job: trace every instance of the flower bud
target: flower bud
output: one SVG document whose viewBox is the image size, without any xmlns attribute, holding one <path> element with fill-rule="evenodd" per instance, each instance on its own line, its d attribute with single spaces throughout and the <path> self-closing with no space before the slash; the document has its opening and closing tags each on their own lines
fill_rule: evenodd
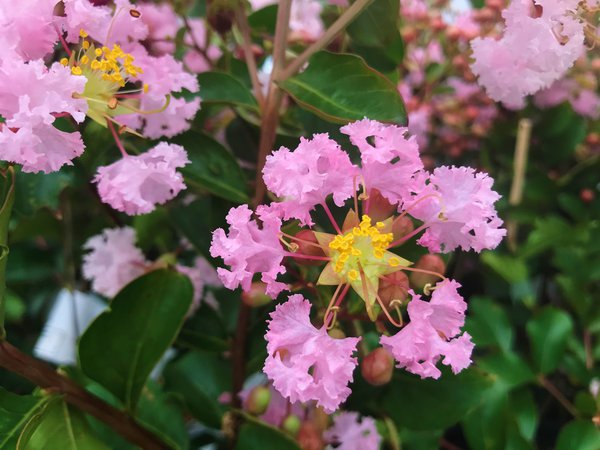
<svg viewBox="0 0 600 450">
<path fill-rule="evenodd" d="M 383 221 L 392 215 L 397 210 L 396 206 L 391 204 L 386 198 L 382 196 L 379 190 L 375 189 L 371 189 L 369 193 L 369 215 L 374 222 Z"/>
<path fill-rule="evenodd" d="M 341 339 L 346 338 L 346 336 L 344 332 L 341 329 L 337 328 L 332 328 L 332 329 L 328 331 L 329 336 L 335 339 Z"/>
<path fill-rule="evenodd" d="M 265 283 L 257 281 L 252 283 L 249 291 L 242 292 L 241 297 L 242 301 L 249 306 L 254 307 L 258 307 L 263 306 L 271 302 L 272 299 L 267 295 L 265 293 L 266 286 Z"/>
<path fill-rule="evenodd" d="M 307 422 L 302 423 L 297 435 L 297 440 L 302 450 L 324 450 L 324 443 L 321 434 L 315 425 L 311 422 L 307 421 Z"/>
<path fill-rule="evenodd" d="M 583 203 L 589 203 L 593 202 L 595 198 L 595 194 L 593 190 L 588 188 L 587 188 L 580 190 L 580 198 Z"/>
<path fill-rule="evenodd" d="M 407 298 L 409 287 L 409 280 L 406 274 L 401 271 L 396 271 L 386 276 L 385 278 L 381 278 L 379 284 L 378 294 L 383 304 L 388 307 L 393 300 L 398 300 L 402 301 Z"/>
<path fill-rule="evenodd" d="M 394 362 L 392 356 L 385 348 L 379 347 L 367 355 L 360 364 L 361 372 L 364 379 L 370 384 L 376 386 L 380 386 L 386 384 L 391 381 L 394 367 Z"/>
<path fill-rule="evenodd" d="M 446 267 L 445 263 L 441 257 L 435 254 L 425 254 L 417 262 L 414 268 L 442 274 L 446 271 Z M 411 285 L 418 290 L 422 290 L 427 284 L 434 284 L 439 281 L 439 277 L 432 274 L 416 272 L 411 272 L 410 279 Z"/>
<path fill-rule="evenodd" d="M 283 421 L 282 425 L 282 429 L 294 437 L 296 437 L 298 434 L 302 424 L 300 420 L 297 416 L 292 414 L 287 416 Z"/>
<path fill-rule="evenodd" d="M 235 0 L 207 0 L 207 20 L 213 29 L 223 36 L 231 30 L 235 15 Z"/>
<path fill-rule="evenodd" d="M 269 405 L 271 398 L 271 392 L 269 388 L 262 386 L 258 386 L 252 389 L 244 405 L 246 409 L 249 413 L 257 416 L 261 415 L 265 413 Z"/>
<path fill-rule="evenodd" d="M 400 239 L 404 236 L 408 235 L 410 233 L 414 230 L 414 226 L 412 220 L 407 216 L 399 218 L 394 221 L 392 227 L 392 232 L 394 236 L 394 240 Z"/>
<path fill-rule="evenodd" d="M 325 256 L 324 252 L 318 245 L 318 241 L 313 231 L 309 230 L 302 230 L 294 236 L 299 240 L 295 240 L 292 242 L 298 245 L 297 253 L 304 254 L 304 255 L 321 257 Z M 320 265 L 324 263 L 318 260 L 302 259 L 298 258 L 295 262 L 301 265 Z"/>
</svg>

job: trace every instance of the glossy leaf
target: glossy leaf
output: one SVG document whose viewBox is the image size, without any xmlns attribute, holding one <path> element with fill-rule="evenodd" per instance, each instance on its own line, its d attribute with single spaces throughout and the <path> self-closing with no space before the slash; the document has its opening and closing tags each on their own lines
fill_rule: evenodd
<svg viewBox="0 0 600 450">
<path fill-rule="evenodd" d="M 282 82 L 281 87 L 287 92 L 303 107 L 331 122 L 345 123 L 366 117 L 375 120 L 400 124 L 405 124 L 407 119 L 403 102 L 395 85 L 380 73 L 368 66 L 362 58 L 353 55 L 318 52 L 310 59 L 308 67 L 301 73 Z"/>
<path fill-rule="evenodd" d="M 7 391 L 0 387 L 0 450 L 10 450 L 15 449 L 18 439 L 23 428 L 46 402 L 47 398 L 43 397 L 27 396 L 20 396 Z"/>
<path fill-rule="evenodd" d="M 181 145 L 186 149 L 191 163 L 181 169 L 188 187 L 194 187 L 207 190 L 216 195 L 235 202 L 242 203 L 248 201 L 247 187 L 245 177 L 238 163 L 225 147 L 215 140 L 207 135 L 193 131 L 189 131 L 173 139 L 174 143 Z"/>
<path fill-rule="evenodd" d="M 513 337 L 513 330 L 507 314 L 501 307 L 488 298 L 472 298 L 469 303 L 469 315 L 466 322 L 466 330 L 471 334 L 476 345 L 481 346 L 489 345 L 496 346 L 504 351 L 508 351 L 512 347 Z"/>
<path fill-rule="evenodd" d="M 0 259 L 0 339 L 5 337 L 4 322 L 6 294 L 6 274 L 7 260 L 9 251 L 8 244 L 8 231 L 11 214 L 15 196 L 15 173 L 13 167 L 9 167 L 3 175 L 1 180 L 2 184 L 0 191 Z"/>
<path fill-rule="evenodd" d="M 199 94 L 203 103 L 222 103 L 229 104 L 257 109 L 258 105 L 250 90 L 234 77 L 224 72 L 205 72 L 198 75 L 198 80 L 201 87 Z"/>
<path fill-rule="evenodd" d="M 552 307 L 547 307 L 536 317 L 527 323 L 527 332 L 530 341 L 532 356 L 537 370 L 541 373 L 545 374 L 550 372 L 557 368 L 566 349 L 568 340 L 573 330 L 573 322 L 569 315 L 562 311 Z"/>
<path fill-rule="evenodd" d="M 263 423 L 257 421 L 253 421 L 243 424 L 240 430 L 240 433 L 235 450 L 301 450 L 296 441 L 282 431 Z"/>
<path fill-rule="evenodd" d="M 589 421 L 578 420 L 571 422 L 562 429 L 557 441 L 556 450 L 598 450 L 600 447 L 600 430 Z"/>
<path fill-rule="evenodd" d="M 143 387 L 150 373 L 165 351 L 172 343 L 181 327 L 192 300 L 193 288 L 188 278 L 178 273 L 168 270 L 157 270 L 141 277 L 125 287 L 111 302 L 110 309 L 101 314 L 89 327 L 81 338 L 79 345 L 79 356 L 82 369 L 85 375 L 98 382 L 121 400 L 129 410 L 134 410 Z"/>
</svg>

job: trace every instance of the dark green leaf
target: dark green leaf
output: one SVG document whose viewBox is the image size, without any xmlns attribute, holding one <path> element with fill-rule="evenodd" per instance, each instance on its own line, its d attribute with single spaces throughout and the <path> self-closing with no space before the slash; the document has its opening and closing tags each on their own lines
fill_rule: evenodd
<svg viewBox="0 0 600 450">
<path fill-rule="evenodd" d="M 157 270 L 137 279 L 123 289 L 110 304 L 110 309 L 101 314 L 90 326 L 81 338 L 79 346 L 79 355 L 82 370 L 87 376 L 101 384 L 119 398 L 129 410 L 133 410 L 148 376 L 162 355 L 174 340 L 182 324 L 192 300 L 193 290 L 191 283 L 187 277 L 169 270 Z"/>
<path fill-rule="evenodd" d="M 199 93 L 203 103 L 223 103 L 249 107 L 255 109 L 259 108 L 257 103 L 250 90 L 234 77 L 224 72 L 205 72 L 198 75 L 198 78 L 201 89 Z"/>
<path fill-rule="evenodd" d="M 532 355 L 537 370 L 541 373 L 545 374 L 555 370 L 558 366 L 567 346 L 568 339 L 573 330 L 573 323 L 571 317 L 561 310 L 551 307 L 547 307 L 536 317 L 528 322 L 526 327 L 530 342 Z"/>
<path fill-rule="evenodd" d="M 57 398 L 49 401 L 38 417 L 29 422 L 19 441 L 19 449 L 26 450 L 108 450 L 108 448 L 91 433 L 83 415 L 79 412 L 70 408 L 62 399 Z"/>
<path fill-rule="evenodd" d="M 235 159 L 224 146 L 207 135 L 193 131 L 189 131 L 173 139 L 174 143 L 181 145 L 186 149 L 191 163 L 180 170 L 184 175 L 188 186 L 207 190 L 216 195 L 235 202 L 243 203 L 248 201 L 247 186 L 244 174 Z"/>
<path fill-rule="evenodd" d="M 15 196 L 15 175 L 13 167 L 11 165 L 2 177 L 2 185 L 0 189 L 0 256 L 0 340 L 5 337 L 4 323 L 5 307 L 6 283 L 6 267 L 9 250 L 8 245 L 8 229 Z"/>
<path fill-rule="evenodd" d="M 15 449 L 20 433 L 23 428 L 47 400 L 47 398 L 30 396 L 20 396 L 7 391 L 0 387 L 0 450 L 11 450 Z"/>
<path fill-rule="evenodd" d="M 287 92 L 303 107 L 313 112 L 326 120 L 339 123 L 345 123 L 366 117 L 375 120 L 400 124 L 406 124 L 406 115 L 405 108 L 396 86 L 380 73 L 371 68 L 359 57 L 347 54 L 336 54 L 325 52 L 318 52 L 310 59 L 308 67 L 301 73 L 282 82 L 281 86 Z"/>
<path fill-rule="evenodd" d="M 506 313 L 502 308 L 490 299 L 477 297 L 470 300 L 469 308 L 470 313 L 466 322 L 466 330 L 472 335 L 474 343 L 478 346 L 484 346 L 489 345 L 496 346 L 505 351 L 509 351 L 512 346 L 513 338 L 513 329 Z"/>
<path fill-rule="evenodd" d="M 600 430 L 593 425 L 590 421 L 585 421 L 577 420 L 570 423 L 562 429 L 557 441 L 556 450 L 598 450 L 600 447 Z"/>
<path fill-rule="evenodd" d="M 255 422 L 249 422 L 242 425 L 235 450 L 301 450 L 296 441 L 282 431 L 263 423 Z"/>
<path fill-rule="evenodd" d="M 210 427 L 220 428 L 222 416 L 226 408 L 218 399 L 221 394 L 231 391 L 231 368 L 229 364 L 216 354 L 202 351 L 194 351 L 187 354 L 177 361 L 169 365 L 165 371 L 165 378 L 169 390 L 180 394 L 195 418 Z"/>
<path fill-rule="evenodd" d="M 433 430 L 446 428 L 456 423 L 481 402 L 482 396 L 492 383 L 491 379 L 481 375 L 472 370 L 468 370 L 456 375 L 444 373 L 439 380 L 427 379 L 422 379 L 414 375 L 398 374 L 388 388 L 381 402 L 383 408 L 399 427 L 405 427 L 416 430 Z"/>
<path fill-rule="evenodd" d="M 36 210 L 45 207 L 55 210 L 59 207 L 59 195 L 62 190 L 73 183 L 73 172 L 67 169 L 46 174 L 42 173 L 17 173 L 15 179 L 15 211 L 20 214 L 26 215 L 30 215 L 34 214 Z"/>
</svg>

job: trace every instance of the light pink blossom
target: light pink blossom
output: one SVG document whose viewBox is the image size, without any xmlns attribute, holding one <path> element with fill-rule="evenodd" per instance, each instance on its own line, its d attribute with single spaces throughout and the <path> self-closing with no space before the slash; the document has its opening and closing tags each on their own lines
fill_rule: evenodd
<svg viewBox="0 0 600 450">
<path fill-rule="evenodd" d="M 300 401 L 305 402 L 313 400 L 327 412 L 332 413 L 344 402 L 350 393 L 348 383 L 352 381 L 353 373 L 358 361 L 352 355 L 360 338 L 334 339 L 328 335 L 325 327 L 318 329 L 311 324 L 309 316 L 311 305 L 302 295 L 296 294 L 290 296 L 288 301 L 277 306 L 271 317 L 266 335 L 268 355 L 264 367 L 264 372 L 273 382 L 275 388 L 292 402 Z"/>
<path fill-rule="evenodd" d="M 431 302 L 422 301 L 418 295 L 411 291 L 412 299 L 408 305 L 408 314 L 411 322 L 393 336 L 383 336 L 379 339 L 383 347 L 390 351 L 398 363 L 398 367 L 404 368 L 409 372 L 419 375 L 423 378 L 431 377 L 436 379 L 440 377 L 441 372 L 436 366 L 437 362 L 443 357 L 443 364 L 450 366 L 454 373 L 458 373 L 470 365 L 471 361 L 471 354 L 474 347 L 470 335 L 466 332 L 459 336 L 460 329 L 464 323 L 464 312 L 467 306 L 457 292 L 458 283 L 447 280 L 438 284 L 432 296 Z"/>
<path fill-rule="evenodd" d="M 83 248 L 90 251 L 83 257 L 83 276 L 92 282 L 92 289 L 97 292 L 107 297 L 112 298 L 127 284 L 144 273 L 149 265 L 141 251 L 135 244 L 135 231 L 129 227 L 106 229 L 101 234 L 91 237 L 85 244 Z"/>
<path fill-rule="evenodd" d="M 498 40 L 488 37 L 474 39 L 471 43 L 475 60 L 471 67 L 490 97 L 505 104 L 508 108 L 519 109 L 525 106 L 524 97 L 550 85 L 567 71 L 582 53 L 584 36 L 582 23 L 573 16 L 578 3 L 573 0 L 540 0 L 535 3 L 544 8 L 540 17 L 532 17 L 532 4 L 525 0 L 513 0 L 509 7 L 502 13 L 506 24 L 503 36 Z"/>
<path fill-rule="evenodd" d="M 189 22 L 191 33 L 187 32 L 184 37 L 184 42 L 191 47 L 186 52 L 183 58 L 185 66 L 191 71 L 195 73 L 200 73 L 210 70 L 212 66 L 220 57 L 222 53 L 218 46 L 211 44 L 206 47 L 207 32 L 205 23 L 203 19 L 190 19 Z M 206 48 L 205 56 L 193 48 L 196 44 L 201 48 Z"/>
<path fill-rule="evenodd" d="M 24 172 L 50 172 L 55 171 L 65 164 L 71 164 L 71 160 L 83 153 L 84 145 L 78 132 L 68 133 L 54 128 L 53 123 L 56 119 L 54 114 L 58 113 L 71 115 L 78 123 L 84 120 L 87 107 L 85 100 L 73 98 L 73 94 L 84 91 L 85 79 L 71 75 L 70 70 L 55 62 L 48 70 L 41 59 L 26 63 L 20 60 L 4 61 L 0 64 L 0 114 L 6 121 L 0 130 L 0 140 L 2 144 L 0 151 L 0 158 L 22 164 Z"/>
<path fill-rule="evenodd" d="M 338 444 L 334 447 L 328 447 L 328 449 L 347 450 L 379 450 L 381 438 L 377 430 L 375 420 L 371 417 L 364 417 L 360 418 L 358 412 L 342 412 L 334 417 L 334 425 L 324 433 L 324 438 L 329 442 L 333 444 Z"/>
<path fill-rule="evenodd" d="M 204 258 L 199 256 L 194 261 L 194 266 L 187 266 L 179 264 L 175 267 L 179 272 L 189 277 L 194 289 L 194 294 L 192 303 L 187 313 L 188 317 L 194 314 L 200 306 L 203 301 L 214 309 L 218 309 L 218 304 L 213 296 L 208 296 L 205 287 L 221 287 L 222 285 L 216 271 L 208 261 Z"/>
<path fill-rule="evenodd" d="M 266 293 L 274 298 L 285 288 L 285 284 L 276 281 L 277 275 L 285 273 L 285 268 L 281 263 L 285 254 L 279 239 L 281 220 L 271 213 L 267 207 L 257 209 L 257 216 L 261 222 L 261 227 L 252 218 L 252 211 L 245 205 L 230 209 L 227 218 L 227 222 L 230 226 L 228 235 L 220 228 L 214 231 L 210 250 L 212 257 L 221 257 L 231 270 L 221 268 L 217 270 L 219 276 L 225 287 L 229 289 L 234 289 L 240 286 L 247 292 L 250 288 L 253 275 L 260 273 L 262 281 L 267 284 Z"/>
<path fill-rule="evenodd" d="M 352 196 L 356 187 L 357 168 L 352 164 L 347 154 L 326 134 L 315 134 L 311 140 L 301 138 L 298 146 L 292 153 L 288 148 L 282 147 L 267 157 L 265 166 L 263 170 L 263 178 L 268 189 L 284 199 L 278 206 L 283 212 L 285 219 L 292 218 L 297 218 L 304 224 L 313 225 L 310 213 L 316 205 L 324 203 L 328 195 L 333 195 L 334 203 L 338 206 L 342 206 L 345 200 Z"/>
<path fill-rule="evenodd" d="M 174 53 L 175 49 L 175 39 L 178 31 L 181 27 L 181 21 L 169 3 L 156 4 L 150 3 L 142 3 L 136 6 L 141 15 L 140 19 L 148 27 L 148 34 L 146 42 L 151 54 L 157 56 Z"/>
<path fill-rule="evenodd" d="M 291 9 L 289 26 L 291 38 L 295 40 L 299 40 L 312 41 L 317 39 L 323 34 L 324 30 L 323 23 L 320 16 L 322 11 L 322 6 L 320 2 L 316 0 L 293 0 Z M 253 9 L 255 10 L 263 8 L 269 5 L 276 4 L 278 0 L 250 0 Z M 336 4 L 343 5 L 343 0 L 336 0 Z"/>
<path fill-rule="evenodd" d="M 495 248 L 506 234 L 506 230 L 500 227 L 503 222 L 498 218 L 494 203 L 501 197 L 492 189 L 493 179 L 486 174 L 467 167 L 448 167 L 444 166 L 435 169 L 427 184 L 421 182 L 421 190 L 406 201 L 411 215 L 429 225 L 425 232 L 418 242 L 434 253 L 451 251 L 459 247 L 465 250 L 473 249 L 478 252 L 482 250 Z"/>
<path fill-rule="evenodd" d="M 115 209 L 131 215 L 145 214 L 154 210 L 157 204 L 162 204 L 175 197 L 185 186 L 182 175 L 175 170 L 189 163 L 184 148 L 176 144 L 159 143 L 157 146 L 138 156 L 127 156 L 108 166 L 99 167 L 98 172 L 94 180 L 98 185 L 98 191 L 103 201 Z"/>
<path fill-rule="evenodd" d="M 408 128 L 385 124 L 364 118 L 363 120 L 351 123 L 341 128 L 341 132 L 348 135 L 352 143 L 359 148 L 361 155 L 361 174 L 367 189 L 376 189 L 393 204 L 398 204 L 410 192 L 412 175 L 423 168 L 415 136 L 408 137 Z M 368 138 L 372 138 L 373 143 L 368 142 Z"/>
</svg>

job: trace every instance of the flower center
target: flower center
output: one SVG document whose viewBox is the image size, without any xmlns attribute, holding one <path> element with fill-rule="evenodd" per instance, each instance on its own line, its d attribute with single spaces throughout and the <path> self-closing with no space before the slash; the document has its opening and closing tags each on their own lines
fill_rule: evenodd
<svg viewBox="0 0 600 450">
<path fill-rule="evenodd" d="M 395 267 L 401 264 L 400 258 L 390 257 L 386 250 L 393 240 L 393 233 L 383 233 L 379 231 L 385 227 L 384 222 L 377 222 L 373 227 L 371 218 L 364 214 L 360 224 L 344 234 L 337 235 L 329 244 L 334 271 L 349 282 L 357 281 L 361 276 L 361 270 L 369 278 L 373 275 L 377 276 L 385 266 Z"/>
</svg>

